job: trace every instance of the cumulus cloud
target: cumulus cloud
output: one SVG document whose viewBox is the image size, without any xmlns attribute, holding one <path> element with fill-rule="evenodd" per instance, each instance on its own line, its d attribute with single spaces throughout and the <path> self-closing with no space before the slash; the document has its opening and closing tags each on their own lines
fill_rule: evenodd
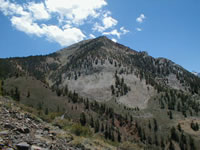
<svg viewBox="0 0 200 150">
<path fill-rule="evenodd" d="M 142 28 L 136 28 L 136 30 L 140 32 L 141 30 L 142 32 Z"/>
<path fill-rule="evenodd" d="M 45 3 L 49 12 L 51 12 L 58 13 L 60 18 L 63 20 L 68 19 L 73 23 L 77 24 L 82 23 L 82 21 L 86 20 L 89 16 L 96 17 L 98 16 L 98 10 L 107 4 L 105 0 L 46 0 Z"/>
<path fill-rule="evenodd" d="M 141 15 L 137 18 L 136 19 L 137 22 L 139 23 L 143 23 L 146 18 L 147 17 L 143 14 L 139 14 Z"/>
<path fill-rule="evenodd" d="M 32 14 L 33 15 L 33 19 L 39 20 L 44 19 L 50 19 L 51 16 L 50 15 L 47 11 L 43 3 L 34 3 L 32 2 L 28 4 L 27 7 Z"/>
<path fill-rule="evenodd" d="M 118 41 L 116 39 L 112 38 L 111 40 L 116 43 Z"/>
<path fill-rule="evenodd" d="M 125 29 L 125 27 L 121 27 L 120 30 L 122 33 L 122 34 L 126 34 L 129 33 L 129 30 Z"/>
<path fill-rule="evenodd" d="M 128 33 L 130 31 L 128 30 L 123 27 L 121 27 L 119 32 L 117 29 L 115 29 L 109 32 L 104 32 L 101 34 L 106 35 L 110 35 L 117 36 L 118 39 L 120 39 L 121 35 L 124 35 Z"/>
<path fill-rule="evenodd" d="M 61 45 L 63 46 L 67 46 L 74 43 L 78 42 L 82 40 L 86 37 L 82 32 L 80 29 L 74 27 L 65 29 L 63 30 L 58 27 L 53 25 L 47 26 L 48 25 L 43 25 L 42 28 L 41 28 L 48 40 L 52 41 L 56 41 L 57 42 Z"/>
<path fill-rule="evenodd" d="M 113 35 L 118 37 L 119 39 L 121 34 L 120 32 L 119 32 L 115 29 L 109 32 L 103 32 L 103 35 Z"/>
<path fill-rule="evenodd" d="M 102 24 L 104 25 L 100 25 L 99 23 L 95 23 L 94 27 L 93 28 L 94 31 L 98 30 L 96 31 L 101 32 L 102 32 L 106 30 L 107 29 L 111 28 L 117 25 L 118 21 L 110 16 L 109 17 L 106 13 L 106 16 L 105 14 L 102 20 Z"/>
<path fill-rule="evenodd" d="M 22 6 L 15 3 L 11 3 L 10 1 L 0 0 L 0 9 L 3 13 L 3 14 L 7 16 L 10 15 L 15 15 L 13 14 L 18 15 L 27 15 L 29 14 L 25 11 L 24 10 Z"/>
<path fill-rule="evenodd" d="M 46 37 L 49 41 L 57 42 L 58 43 L 62 46 L 67 46 L 73 43 L 79 42 L 85 38 L 85 36 L 80 29 L 72 27 L 73 28 L 68 28 L 62 29 L 57 26 L 53 25 L 48 25 L 42 24 L 40 27 L 37 23 L 33 23 L 29 18 L 23 17 L 12 17 L 11 20 L 12 23 L 16 28 L 17 29 L 24 32 L 28 34 L 32 34 L 40 37 L 42 36 Z"/>
<path fill-rule="evenodd" d="M 120 36 L 128 33 L 129 31 L 122 27 L 118 30 L 113 28 L 118 24 L 118 21 L 111 16 L 111 12 L 102 8 L 107 5 L 106 0 L 56 0 L 52 0 L 36 1 L 32 2 L 28 1 L 19 4 L 17 0 L 0 0 L 0 11 L 11 20 L 12 26 L 18 30 L 30 35 L 34 35 L 40 37 L 45 37 L 48 41 L 56 42 L 62 46 L 67 46 L 85 39 L 88 38 L 95 38 L 94 34 L 88 33 L 86 31 L 82 31 L 82 26 L 90 24 L 91 25 L 94 23 L 92 32 L 95 32 L 106 35 L 116 36 L 116 37 L 120 38 Z M 51 19 L 55 23 L 51 25 Z M 109 29 L 112 30 L 109 32 L 104 32 Z"/>
<path fill-rule="evenodd" d="M 91 39 L 96 38 L 96 36 L 92 34 L 91 35 L 90 33 L 89 38 L 93 38 Z"/>
</svg>

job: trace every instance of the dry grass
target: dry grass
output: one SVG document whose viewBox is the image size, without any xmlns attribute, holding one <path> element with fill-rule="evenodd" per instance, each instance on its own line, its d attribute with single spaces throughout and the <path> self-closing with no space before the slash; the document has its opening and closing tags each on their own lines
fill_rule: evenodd
<svg viewBox="0 0 200 150">
<path fill-rule="evenodd" d="M 194 123 L 198 123 L 200 126 L 200 118 L 194 117 L 196 118 L 190 117 L 192 118 L 187 118 L 183 120 L 180 120 L 179 122 L 181 126 L 182 130 L 184 130 L 184 132 L 185 132 L 196 137 L 200 139 L 200 129 L 199 131 L 195 131 L 191 128 L 191 124 L 192 120 Z"/>
</svg>

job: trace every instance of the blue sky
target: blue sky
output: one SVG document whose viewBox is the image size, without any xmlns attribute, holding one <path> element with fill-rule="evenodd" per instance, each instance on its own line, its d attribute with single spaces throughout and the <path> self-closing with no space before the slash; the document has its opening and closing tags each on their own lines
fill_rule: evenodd
<svg viewBox="0 0 200 150">
<path fill-rule="evenodd" d="M 170 59 L 176 63 L 179 64 L 190 71 L 196 71 L 200 72 L 200 0 L 194 0 L 114 0 L 52 0 L 35 1 L 27 0 L 22 1 L 12 0 L 0 0 L 0 53 L 0 58 L 46 54 L 54 52 L 62 48 L 82 40 L 97 37 L 103 35 L 107 36 L 114 41 L 116 41 L 138 51 L 146 51 L 154 57 L 164 57 Z"/>
</svg>

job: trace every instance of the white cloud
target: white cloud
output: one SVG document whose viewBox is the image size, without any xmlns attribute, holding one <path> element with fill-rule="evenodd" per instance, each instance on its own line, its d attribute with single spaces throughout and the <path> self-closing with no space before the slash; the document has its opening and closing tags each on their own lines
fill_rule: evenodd
<svg viewBox="0 0 200 150">
<path fill-rule="evenodd" d="M 84 39 L 85 37 L 85 36 L 80 29 L 74 27 L 72 28 L 68 28 L 63 30 L 58 27 L 53 25 L 47 26 L 48 25 L 43 25 L 42 28 L 41 28 L 44 33 L 44 37 L 45 35 L 50 41 L 54 41 L 58 42 L 61 46 L 66 46 L 70 45 L 74 43 L 76 43 Z"/>
<path fill-rule="evenodd" d="M 93 39 L 94 38 L 96 38 L 95 35 L 91 34 L 88 36 Z"/>
<path fill-rule="evenodd" d="M 115 29 L 110 32 L 103 32 L 103 35 L 113 35 L 118 37 L 119 39 L 121 35 L 122 34 Z"/>
<path fill-rule="evenodd" d="M 118 41 L 116 39 L 112 38 L 111 40 L 116 43 Z"/>
<path fill-rule="evenodd" d="M 42 37 L 43 32 L 39 25 L 37 23 L 33 23 L 31 19 L 30 18 L 25 16 L 21 17 L 17 17 L 15 16 L 11 18 L 11 22 L 14 27 L 20 31 L 24 32 L 28 34 L 33 34 L 40 37 L 41 35 Z"/>
<path fill-rule="evenodd" d="M 46 0 L 45 3 L 47 7 L 49 12 L 52 12 L 57 13 L 60 15 L 61 19 L 67 18 L 68 19 L 73 23 L 78 24 L 82 23 L 82 21 L 86 20 L 89 16 L 96 17 L 98 16 L 98 10 L 100 9 L 107 4 L 105 0 Z"/>
<path fill-rule="evenodd" d="M 104 35 L 108 35 L 117 36 L 118 39 L 120 39 L 121 35 L 124 35 L 128 33 L 130 31 L 128 30 L 123 27 L 121 27 L 119 32 L 117 29 L 115 29 L 109 32 L 105 32 L 101 33 Z M 120 31 L 121 31 L 121 32 L 120 33 Z"/>
<path fill-rule="evenodd" d="M 36 3 L 35 1 L 22 2 L 19 4 L 17 0 L 0 0 L 0 11 L 11 20 L 12 26 L 18 30 L 23 32 L 29 35 L 34 35 L 40 37 L 45 37 L 48 41 L 56 42 L 62 46 L 67 46 L 85 39 L 89 37 L 90 38 L 95 38 L 94 35 L 81 30 L 81 26 L 88 24 L 92 24 L 96 22 L 93 26 L 93 32 L 100 32 L 101 34 L 115 36 L 119 39 L 121 35 L 127 34 L 129 31 L 122 27 L 118 30 L 113 28 L 118 24 L 118 21 L 111 16 L 111 12 L 102 8 L 107 5 L 106 0 L 55 0 L 44 0 Z M 109 32 L 103 32 L 108 29 L 113 29 Z M 50 24 L 51 20 L 53 20 L 54 24 Z M 49 21 L 47 25 L 47 20 Z"/>
<path fill-rule="evenodd" d="M 115 26 L 118 24 L 118 21 L 110 16 L 108 16 L 112 14 L 108 11 L 103 15 L 102 21 L 102 25 L 98 24 L 100 23 L 95 23 L 93 29 L 95 31 L 101 32 L 101 33 L 106 30 Z"/>
<path fill-rule="evenodd" d="M 28 4 L 27 7 L 29 9 L 33 16 L 33 19 L 39 20 L 44 19 L 50 19 L 51 16 L 50 16 L 45 7 L 43 3 L 34 3 L 32 2 Z"/>
<path fill-rule="evenodd" d="M 117 25 L 118 21 L 113 18 L 109 16 L 107 18 L 106 16 L 103 20 L 104 28 L 107 29 L 109 28 Z"/>
<path fill-rule="evenodd" d="M 141 15 L 137 18 L 136 19 L 137 22 L 139 23 L 143 23 L 143 22 L 146 18 L 147 17 L 143 14 L 139 14 Z"/>
<path fill-rule="evenodd" d="M 126 34 L 129 33 L 129 30 L 128 30 L 123 27 L 121 27 L 120 30 L 122 33 L 122 34 Z"/>
<path fill-rule="evenodd" d="M 67 46 L 74 43 L 78 42 L 84 39 L 85 37 L 85 36 L 80 29 L 74 27 L 62 29 L 57 26 L 51 25 L 47 25 L 43 24 L 40 26 L 36 23 L 30 22 L 32 21 L 28 19 L 30 18 L 22 17 L 12 17 L 11 20 L 12 24 L 19 30 L 24 32 L 28 34 L 32 34 L 37 36 L 40 37 L 45 36 L 48 40 L 59 43 L 62 46 Z"/>
<path fill-rule="evenodd" d="M 30 35 L 35 35 L 39 37 L 46 37 L 48 40 L 59 43 L 62 46 L 67 46 L 74 43 L 78 42 L 82 40 L 86 37 L 79 28 L 73 27 L 71 25 L 67 24 L 65 25 L 61 28 L 55 25 L 51 25 L 39 24 L 36 21 L 38 20 L 47 19 L 47 20 L 51 18 L 51 16 L 48 12 L 44 5 L 44 3 L 36 3 L 32 2 L 22 6 L 16 3 L 8 1 L 2 0 L 0 0 L 0 11 L 1 11 L 7 16 L 11 16 L 10 20 L 13 26 L 18 30 Z"/>
<path fill-rule="evenodd" d="M 13 14 L 20 15 L 28 15 L 28 14 L 27 12 L 23 10 L 23 7 L 19 5 L 14 3 L 10 3 L 10 1 L 0 0 L 0 9 L 3 13 L 3 14 L 7 16 L 10 15 L 15 15 Z"/>
<path fill-rule="evenodd" d="M 98 23 L 96 22 L 93 27 L 93 31 L 94 31 L 102 32 L 106 29 Z"/>
<path fill-rule="evenodd" d="M 136 28 L 136 30 L 140 32 L 141 30 L 142 32 L 142 28 Z"/>
</svg>

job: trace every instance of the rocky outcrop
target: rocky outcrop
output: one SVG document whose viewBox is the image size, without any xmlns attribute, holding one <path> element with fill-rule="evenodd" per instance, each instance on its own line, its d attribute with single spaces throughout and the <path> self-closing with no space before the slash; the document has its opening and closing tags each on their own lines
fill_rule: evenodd
<svg viewBox="0 0 200 150">
<path fill-rule="evenodd" d="M 13 104 L 8 100 L 4 98 L 0 97 L 0 149 L 7 150 L 52 150 L 77 150 L 84 149 L 84 145 L 80 148 L 69 143 L 69 142 L 73 140 L 73 137 L 68 136 L 67 138 L 61 138 L 56 135 L 66 134 L 67 133 L 63 131 L 57 127 L 52 126 L 38 119 L 34 118 L 29 114 L 25 112 L 22 112 L 18 107 L 14 107 L 12 106 Z"/>
</svg>

